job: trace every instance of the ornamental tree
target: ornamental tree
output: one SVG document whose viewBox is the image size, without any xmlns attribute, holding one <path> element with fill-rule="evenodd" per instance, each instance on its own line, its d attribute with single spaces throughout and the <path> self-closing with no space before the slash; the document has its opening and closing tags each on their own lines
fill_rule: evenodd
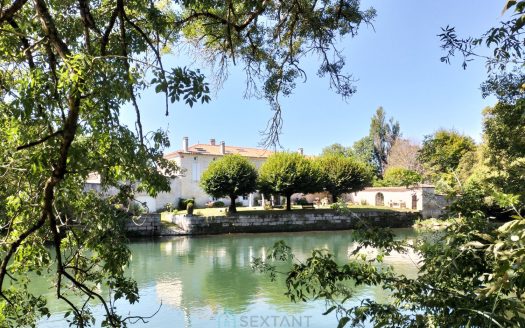
<svg viewBox="0 0 525 328">
<path fill-rule="evenodd" d="M 287 201 L 286 210 L 291 211 L 291 196 L 295 193 L 305 193 L 316 192 L 322 190 L 321 179 L 321 175 L 319 170 L 312 160 L 307 159 L 302 155 L 298 153 L 282 152 L 271 155 L 261 167 L 259 171 L 259 180 L 258 184 L 260 190 L 266 193 L 281 194 L 285 196 Z"/>
<path fill-rule="evenodd" d="M 257 171 L 253 164 L 243 157 L 239 155 L 230 154 L 226 155 L 210 164 L 206 171 L 202 174 L 200 183 L 205 192 L 216 198 L 229 197 L 231 201 L 228 212 L 233 213 L 237 212 L 235 200 L 237 196 L 250 193 L 256 191 L 257 175 Z"/>
<path fill-rule="evenodd" d="M 166 115 L 169 103 L 181 101 L 190 106 L 197 102 L 208 102 L 210 91 L 203 74 L 196 68 L 168 67 L 161 56 L 189 43 L 201 50 L 196 58 L 208 62 L 219 61 L 223 73 L 231 62 L 242 66 L 247 74 L 248 93 L 265 98 L 276 113 L 267 135 L 267 142 L 277 142 L 281 125 L 279 99 L 291 93 L 297 80 L 305 78 L 300 60 L 307 54 L 317 53 L 321 59 L 319 73 L 328 77 L 333 88 L 345 98 L 355 92 L 350 75 L 344 73 L 344 61 L 335 47 L 336 40 L 345 35 L 355 36 L 361 23 L 371 21 L 376 13 L 372 10 L 361 10 L 357 1 L 241 1 L 167 1 L 5 0 L 0 5 L 0 135 L 2 142 L 0 153 L 0 226 L 4 227 L 0 253 L 0 326 L 31 326 L 39 316 L 49 313 L 44 297 L 32 293 L 27 287 L 30 272 L 51 272 L 54 277 L 47 282 L 68 309 L 68 319 L 72 325 L 85 326 L 91 323 L 93 300 L 101 303 L 104 310 L 103 325 L 117 327 L 137 318 L 120 316 L 112 304 L 119 297 L 133 303 L 138 300 L 137 286 L 124 272 L 130 254 L 124 242 L 123 230 L 118 227 L 118 218 L 127 215 L 114 209 L 115 205 L 128 203 L 133 195 L 131 185 L 152 195 L 169 189 L 169 178 L 176 175 L 178 167 L 163 158 L 163 149 L 170 144 L 164 131 L 144 131 L 141 121 L 143 113 L 138 101 L 141 91 L 151 86 L 164 97 Z M 116 187 L 123 191 L 114 201 L 83 192 L 85 178 L 92 172 L 100 173 L 103 188 Z M 119 115 L 128 110 L 135 116 L 135 124 L 124 125 Z M 98 285 L 110 289 L 112 293 L 100 293 Z"/>
<path fill-rule="evenodd" d="M 333 202 L 336 202 L 339 196 L 344 193 L 356 192 L 363 189 L 367 186 L 371 184 L 373 175 L 372 169 L 364 163 L 352 157 L 344 157 L 340 155 L 328 155 L 320 157 L 316 161 L 322 176 L 322 186 L 331 194 Z"/>
</svg>

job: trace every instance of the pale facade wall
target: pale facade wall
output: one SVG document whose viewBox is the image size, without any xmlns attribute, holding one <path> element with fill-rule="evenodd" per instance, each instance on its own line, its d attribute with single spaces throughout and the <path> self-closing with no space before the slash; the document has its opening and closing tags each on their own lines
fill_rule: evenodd
<svg viewBox="0 0 525 328">
<path fill-rule="evenodd" d="M 352 203 L 359 204 L 376 206 L 376 198 L 379 194 L 383 194 L 383 206 L 397 208 L 403 208 L 412 209 L 420 211 L 423 209 L 423 197 L 421 188 L 413 189 L 397 188 L 389 190 L 388 188 L 366 188 L 365 190 L 350 194 Z M 416 205 L 413 209 L 413 197 L 416 196 Z"/>
<path fill-rule="evenodd" d="M 163 209 L 168 203 L 176 207 L 180 193 L 180 179 L 172 179 L 170 182 L 170 192 L 163 192 L 159 193 L 156 197 L 152 197 L 144 193 L 136 193 L 135 198 L 138 202 L 142 203 L 146 203 L 148 208 L 149 212 L 154 212 L 160 209 Z"/>
<path fill-rule="evenodd" d="M 449 204 L 448 200 L 446 199 L 444 195 L 435 194 L 434 189 L 432 188 L 423 188 L 423 197 L 424 201 L 422 211 L 422 218 L 436 218 L 446 214 L 446 208 Z"/>
<path fill-rule="evenodd" d="M 365 190 L 350 194 L 352 202 L 356 204 L 365 204 L 375 206 L 378 193 L 383 194 L 384 206 L 396 208 L 400 208 L 404 207 L 408 209 L 413 209 L 420 211 L 422 218 L 439 217 L 445 214 L 448 203 L 444 196 L 435 193 L 435 189 L 432 187 L 420 187 L 411 189 L 399 187 L 387 187 L 383 188 L 366 188 Z M 412 200 L 415 195 L 416 199 L 416 206 L 413 208 Z"/>
<path fill-rule="evenodd" d="M 172 186 L 172 191 L 165 197 L 173 199 L 172 203 L 177 204 L 179 198 L 194 198 L 197 207 L 202 207 L 213 199 L 210 195 L 206 194 L 200 186 L 200 179 L 203 173 L 213 161 L 218 159 L 222 156 L 217 156 L 205 154 L 182 154 L 174 159 L 173 160 L 184 170 L 181 176 L 175 179 L 174 186 Z M 242 202 L 244 206 L 256 205 L 254 199 L 254 195 L 248 195 L 245 199 L 241 196 L 237 197 L 237 202 Z M 246 157 L 258 170 L 263 163 L 267 158 L 254 158 Z M 230 198 L 218 199 L 227 205 L 230 203 Z M 159 204 L 157 204 L 157 208 L 159 208 Z"/>
</svg>

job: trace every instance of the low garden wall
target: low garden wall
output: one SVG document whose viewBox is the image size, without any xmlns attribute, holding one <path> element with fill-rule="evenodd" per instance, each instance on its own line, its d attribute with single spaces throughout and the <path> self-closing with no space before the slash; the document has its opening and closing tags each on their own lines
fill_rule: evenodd
<svg viewBox="0 0 525 328">
<path fill-rule="evenodd" d="M 274 214 L 252 214 L 246 215 L 240 214 L 229 216 L 203 217 L 199 216 L 177 215 L 171 215 L 171 222 L 178 226 L 179 234 L 188 234 L 192 235 L 234 233 L 275 232 L 309 231 L 328 230 L 340 230 L 353 229 L 363 222 L 370 226 L 377 226 L 395 228 L 411 227 L 419 216 L 419 212 L 381 211 L 368 211 L 364 212 L 355 212 L 343 215 L 334 212 L 312 213 L 283 212 Z"/>
<path fill-rule="evenodd" d="M 145 214 L 135 219 L 131 219 L 126 222 L 126 228 L 127 232 L 130 237 L 136 236 L 138 237 L 153 236 L 157 236 L 161 234 L 161 221 L 160 214 Z"/>
</svg>

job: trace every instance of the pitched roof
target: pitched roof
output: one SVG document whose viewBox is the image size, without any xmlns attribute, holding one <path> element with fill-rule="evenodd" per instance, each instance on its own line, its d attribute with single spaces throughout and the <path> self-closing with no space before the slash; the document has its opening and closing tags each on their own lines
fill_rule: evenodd
<svg viewBox="0 0 525 328">
<path fill-rule="evenodd" d="M 196 154 L 202 155 L 223 156 L 221 152 L 221 145 L 201 144 L 196 144 L 188 147 L 188 152 L 184 152 L 183 150 L 178 150 L 174 152 L 166 154 L 164 157 L 167 159 L 171 159 L 185 154 L 197 155 Z M 275 152 L 265 149 L 233 146 L 225 146 L 225 154 L 238 154 L 245 157 L 258 158 L 267 158 Z"/>
<path fill-rule="evenodd" d="M 374 192 L 374 191 L 378 192 L 383 191 L 387 192 L 389 191 L 393 192 L 400 191 L 407 191 L 415 189 L 428 188 L 435 188 L 435 186 L 434 185 L 426 184 L 419 184 L 415 186 L 411 186 L 410 188 L 404 186 L 384 187 L 367 187 L 363 190 L 361 191 L 367 191 Z"/>
</svg>

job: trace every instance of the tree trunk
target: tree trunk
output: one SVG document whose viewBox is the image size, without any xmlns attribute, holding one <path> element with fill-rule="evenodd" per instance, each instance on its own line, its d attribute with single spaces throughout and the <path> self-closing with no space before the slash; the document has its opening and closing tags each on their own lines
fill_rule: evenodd
<svg viewBox="0 0 525 328">
<path fill-rule="evenodd" d="M 229 196 L 231 200 L 231 202 L 229 208 L 229 213 L 235 213 L 237 212 L 236 207 L 235 201 L 237 197 L 236 195 L 231 195 Z"/>
<path fill-rule="evenodd" d="M 291 194 L 287 194 L 286 197 L 286 209 L 287 211 L 291 211 Z"/>
</svg>

